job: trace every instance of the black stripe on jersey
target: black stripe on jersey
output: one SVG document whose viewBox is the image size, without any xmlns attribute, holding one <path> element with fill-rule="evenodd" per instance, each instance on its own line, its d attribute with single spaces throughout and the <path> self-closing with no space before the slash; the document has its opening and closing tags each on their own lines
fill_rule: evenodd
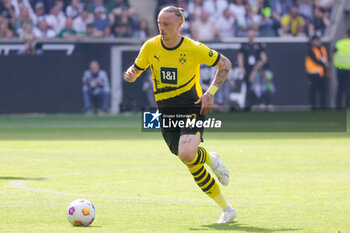
<svg viewBox="0 0 350 233">
<path fill-rule="evenodd" d="M 152 74 L 154 74 L 153 80 L 155 85 L 155 88 L 157 91 L 159 82 L 157 79 L 156 74 L 158 73 L 154 67 L 153 68 L 153 64 L 152 63 L 150 67 L 151 67 Z"/>
<path fill-rule="evenodd" d="M 145 70 L 136 65 L 136 63 L 134 63 L 135 68 L 142 71 Z"/>
<path fill-rule="evenodd" d="M 156 90 L 155 94 L 163 93 L 173 91 L 186 86 L 187 85 L 194 79 L 196 75 L 194 75 L 188 82 L 180 86 L 176 87 L 169 87 L 161 88 Z"/>
<path fill-rule="evenodd" d="M 212 66 L 216 66 L 218 62 L 219 61 L 221 56 L 219 52 L 218 55 L 218 56 L 216 60 L 212 65 Z"/>
<path fill-rule="evenodd" d="M 161 40 L 161 44 L 164 49 L 169 50 L 174 50 L 181 46 L 182 42 L 183 44 L 184 39 L 183 35 L 178 45 L 172 48 L 167 48 L 164 44 L 162 38 Z"/>
</svg>

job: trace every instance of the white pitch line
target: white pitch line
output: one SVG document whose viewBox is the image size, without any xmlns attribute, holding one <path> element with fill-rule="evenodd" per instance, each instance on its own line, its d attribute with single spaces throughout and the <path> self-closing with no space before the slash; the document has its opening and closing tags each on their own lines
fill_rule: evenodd
<svg viewBox="0 0 350 233">
<path fill-rule="evenodd" d="M 99 195 L 91 194 L 85 194 L 73 193 L 54 191 L 34 188 L 24 185 L 24 182 L 32 180 L 38 180 L 51 178 L 58 177 L 70 176 L 79 175 L 92 174 L 105 173 L 116 172 L 140 170 L 148 170 L 167 169 L 180 168 L 177 166 L 169 166 L 165 167 L 159 167 L 141 168 L 119 169 L 100 171 L 95 171 L 80 173 L 73 173 L 53 175 L 48 176 L 28 178 L 14 181 L 10 181 L 9 184 L 12 187 L 24 190 L 28 190 L 30 191 L 48 193 L 61 195 L 76 196 L 80 197 L 85 196 L 97 197 L 112 198 L 126 200 L 137 200 L 149 202 L 167 202 L 188 203 L 207 203 L 210 201 L 192 200 L 182 200 L 170 199 L 154 198 L 134 197 L 112 196 Z"/>
</svg>

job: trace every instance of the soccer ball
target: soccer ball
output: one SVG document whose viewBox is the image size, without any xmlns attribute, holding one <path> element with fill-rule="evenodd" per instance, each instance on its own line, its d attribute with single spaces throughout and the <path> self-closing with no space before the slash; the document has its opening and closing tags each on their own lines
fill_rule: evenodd
<svg viewBox="0 0 350 233">
<path fill-rule="evenodd" d="M 78 200 L 73 201 L 69 206 L 67 210 L 67 217 L 69 222 L 74 226 L 83 226 L 87 227 L 88 226 L 94 221 L 95 215 L 95 209 L 93 205 L 90 201 L 82 199 L 78 199 Z"/>
</svg>

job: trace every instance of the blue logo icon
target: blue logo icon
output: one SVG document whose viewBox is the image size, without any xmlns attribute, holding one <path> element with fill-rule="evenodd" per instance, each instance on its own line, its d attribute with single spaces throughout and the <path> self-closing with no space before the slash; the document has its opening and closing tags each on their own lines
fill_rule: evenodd
<svg viewBox="0 0 350 233">
<path fill-rule="evenodd" d="M 143 128 L 146 129 L 160 129 L 160 116 L 162 115 L 159 110 L 155 111 L 143 112 Z"/>
</svg>

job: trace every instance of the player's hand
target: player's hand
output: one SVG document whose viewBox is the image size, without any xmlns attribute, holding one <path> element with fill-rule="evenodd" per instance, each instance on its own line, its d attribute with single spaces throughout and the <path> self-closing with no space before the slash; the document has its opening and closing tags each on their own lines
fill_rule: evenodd
<svg viewBox="0 0 350 233">
<path fill-rule="evenodd" d="M 214 97 L 210 94 L 208 93 L 206 93 L 196 101 L 195 104 L 197 104 L 201 103 L 201 107 L 200 114 L 204 116 L 211 113 L 212 111 L 213 103 L 214 101 Z"/>
<path fill-rule="evenodd" d="M 135 81 L 135 78 L 137 74 L 137 71 L 132 65 L 125 73 L 124 79 L 128 82 L 132 82 Z"/>
</svg>

